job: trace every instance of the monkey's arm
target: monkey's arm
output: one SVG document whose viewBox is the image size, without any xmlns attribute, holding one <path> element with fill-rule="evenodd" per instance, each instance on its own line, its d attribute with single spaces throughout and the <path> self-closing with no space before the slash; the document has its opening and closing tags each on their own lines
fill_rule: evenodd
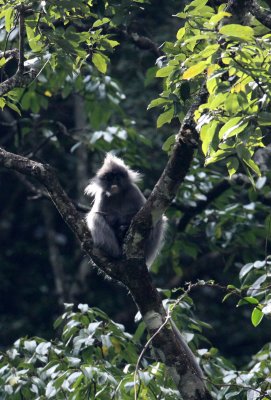
<svg viewBox="0 0 271 400">
<path fill-rule="evenodd" d="M 90 229 L 93 240 L 95 246 L 101 249 L 106 252 L 109 256 L 117 258 L 121 255 L 121 249 L 119 245 L 116 237 L 113 230 L 111 228 L 107 223 L 104 217 L 98 212 L 91 211 L 87 214 L 86 221 L 89 229 Z"/>
</svg>

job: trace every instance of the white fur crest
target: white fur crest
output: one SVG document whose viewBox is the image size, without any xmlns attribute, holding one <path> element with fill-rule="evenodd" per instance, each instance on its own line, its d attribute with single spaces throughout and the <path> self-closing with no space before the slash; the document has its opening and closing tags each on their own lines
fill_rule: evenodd
<svg viewBox="0 0 271 400">
<path fill-rule="evenodd" d="M 99 173 L 103 172 L 106 170 L 111 171 L 109 170 L 115 166 L 118 166 L 126 171 L 128 174 L 129 179 L 134 183 L 138 183 L 141 179 L 142 177 L 140 173 L 131 169 L 125 164 L 123 160 L 114 155 L 110 153 L 107 153 L 102 167 L 97 171 L 97 176 L 99 176 Z M 95 196 L 101 189 L 98 182 L 97 182 L 95 178 L 89 181 L 89 183 L 85 189 L 84 193 L 89 196 Z"/>
<path fill-rule="evenodd" d="M 126 165 L 123 160 L 114 155 L 110 153 L 107 153 L 104 161 L 104 165 L 116 165 L 121 167 L 126 170 L 130 179 L 133 183 L 137 183 L 142 179 L 142 175 L 138 172 L 133 170 Z"/>
</svg>

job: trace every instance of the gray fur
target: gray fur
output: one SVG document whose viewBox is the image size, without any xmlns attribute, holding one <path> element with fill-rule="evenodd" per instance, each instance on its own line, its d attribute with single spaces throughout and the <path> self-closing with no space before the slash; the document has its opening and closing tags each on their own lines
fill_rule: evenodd
<svg viewBox="0 0 271 400">
<path fill-rule="evenodd" d="M 114 258 L 121 258 L 123 240 L 133 217 L 144 204 L 146 200 L 142 193 L 136 184 L 140 179 L 140 175 L 126 166 L 122 160 L 109 154 L 105 158 L 103 165 L 87 187 L 85 191 L 86 194 L 94 196 L 94 203 L 91 211 L 87 214 L 86 221 L 89 229 L 90 229 L 95 246 L 101 249 L 110 256 Z M 166 218 L 162 217 L 156 224 L 146 241 L 145 253 L 146 263 L 149 267 L 152 264 L 159 251 L 162 246 L 164 233 L 166 225 Z"/>
</svg>

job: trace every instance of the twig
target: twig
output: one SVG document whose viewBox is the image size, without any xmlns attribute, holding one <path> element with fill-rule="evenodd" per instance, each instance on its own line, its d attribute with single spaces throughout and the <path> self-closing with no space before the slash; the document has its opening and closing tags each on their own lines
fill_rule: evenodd
<svg viewBox="0 0 271 400">
<path fill-rule="evenodd" d="M 31 197 L 32 200 L 36 200 L 41 199 L 51 200 L 49 195 L 47 191 L 37 187 L 30 182 L 25 176 L 20 173 L 16 173 L 16 175 L 21 182 L 36 196 Z M 86 213 L 90 211 L 90 207 L 87 206 L 81 203 L 74 200 L 72 200 L 73 203 L 77 211 L 84 213 Z"/>
<path fill-rule="evenodd" d="M 24 47 L 25 27 L 25 23 L 24 6 L 22 3 L 18 9 L 19 17 L 19 57 L 18 68 L 17 73 L 22 75 L 24 72 Z"/>
</svg>

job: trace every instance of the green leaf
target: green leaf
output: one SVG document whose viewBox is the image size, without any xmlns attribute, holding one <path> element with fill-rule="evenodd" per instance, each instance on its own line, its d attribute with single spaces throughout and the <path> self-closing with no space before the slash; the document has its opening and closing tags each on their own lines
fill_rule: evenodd
<svg viewBox="0 0 271 400">
<path fill-rule="evenodd" d="M 185 27 L 181 27 L 183 28 L 180 28 L 177 32 L 176 36 L 178 40 L 181 40 L 185 34 Z"/>
<path fill-rule="evenodd" d="M 21 112 L 17 106 L 13 103 L 9 102 L 6 103 L 8 107 L 12 109 L 16 112 L 21 116 Z"/>
<path fill-rule="evenodd" d="M 8 8 L 5 12 L 5 27 L 7 32 L 11 32 L 10 31 L 13 25 L 13 8 L 12 7 Z"/>
<path fill-rule="evenodd" d="M 162 148 L 165 152 L 169 152 L 174 144 L 175 144 L 176 137 L 175 133 L 174 135 L 171 135 L 163 144 Z"/>
<path fill-rule="evenodd" d="M 110 20 L 109 18 L 103 18 L 101 19 L 96 20 L 93 24 L 93 27 L 98 27 L 103 25 L 111 21 Z"/>
<path fill-rule="evenodd" d="M 243 131 L 247 126 L 249 121 L 244 121 L 244 117 L 236 117 L 231 119 L 220 129 L 219 134 L 219 138 L 224 140 L 230 137 L 234 136 Z"/>
<path fill-rule="evenodd" d="M 233 174 L 235 174 L 239 167 L 239 163 L 238 159 L 234 157 L 231 157 L 227 159 L 227 167 L 229 174 L 230 178 Z"/>
<path fill-rule="evenodd" d="M 4 99 L 5 98 L 0 98 L 0 107 L 3 111 L 3 109 L 6 103 Z"/>
<path fill-rule="evenodd" d="M 239 278 L 242 280 L 245 276 L 246 275 L 254 268 L 254 264 L 253 263 L 249 263 L 245 265 L 244 265 L 241 270 L 239 274 Z"/>
<path fill-rule="evenodd" d="M 249 296 L 251 297 L 244 297 L 244 299 L 247 303 L 254 304 L 259 304 L 259 302 L 256 298 Z"/>
<path fill-rule="evenodd" d="M 260 112 L 258 116 L 258 122 L 260 126 L 270 126 L 271 124 L 271 113 L 267 112 Z"/>
<path fill-rule="evenodd" d="M 204 71 L 206 67 L 206 62 L 205 62 L 202 61 L 197 64 L 192 66 L 185 71 L 183 75 L 183 79 L 190 79 L 198 75 Z"/>
<path fill-rule="evenodd" d="M 175 68 L 175 66 L 168 66 L 164 67 L 158 70 L 156 74 L 156 77 L 167 77 Z"/>
<path fill-rule="evenodd" d="M 243 160 L 247 166 L 251 169 L 259 176 L 261 176 L 261 172 L 259 168 L 256 164 L 252 159 L 245 159 Z"/>
<path fill-rule="evenodd" d="M 209 24 L 213 26 L 215 26 L 225 17 L 229 17 L 232 15 L 228 12 L 222 11 L 211 17 L 210 21 L 209 19 Z"/>
<path fill-rule="evenodd" d="M 195 0 L 191 2 L 186 6 L 185 10 L 186 10 L 200 6 L 204 6 L 208 1 L 209 0 Z"/>
<path fill-rule="evenodd" d="M 200 132 L 200 138 L 202 142 L 202 150 L 205 156 L 206 156 L 210 148 L 210 144 L 211 144 L 215 134 L 217 127 L 219 123 L 218 121 L 213 121 L 209 124 L 207 124 L 203 126 Z"/>
<path fill-rule="evenodd" d="M 230 93 L 226 98 L 224 101 L 224 105 L 225 109 L 228 113 L 232 115 L 236 115 L 240 109 L 239 103 L 238 100 L 238 95 L 234 93 Z"/>
<path fill-rule="evenodd" d="M 0 68 L 4 65 L 5 65 L 7 61 L 5 57 L 2 57 L 0 60 Z"/>
<path fill-rule="evenodd" d="M 252 312 L 251 317 L 251 321 L 254 327 L 257 327 L 260 323 L 261 322 L 264 315 L 264 314 L 259 308 L 255 307 Z"/>
<path fill-rule="evenodd" d="M 107 70 L 107 63 L 105 57 L 99 53 L 94 53 L 92 57 L 92 61 L 95 66 L 101 73 L 105 74 Z"/>
<path fill-rule="evenodd" d="M 164 105 L 172 102 L 168 99 L 163 98 L 159 97 L 161 98 L 157 98 L 151 101 L 147 108 L 148 110 L 152 108 L 156 107 L 160 105 Z"/>
<path fill-rule="evenodd" d="M 229 24 L 221 27 L 219 31 L 222 34 L 226 36 L 243 39 L 244 40 L 249 40 L 253 38 L 254 34 L 254 32 L 252 28 L 248 26 L 245 26 L 237 24 Z"/>
<path fill-rule="evenodd" d="M 186 19 L 187 18 L 187 14 L 185 12 L 181 12 L 179 13 L 178 13 L 175 15 L 174 16 L 182 19 Z"/>
<path fill-rule="evenodd" d="M 227 151 L 219 149 L 209 157 L 206 158 L 205 165 L 209 165 L 209 164 L 223 160 L 226 156 L 229 156 L 232 152 L 232 150 L 229 150 Z"/>
<path fill-rule="evenodd" d="M 28 41 L 28 43 L 30 47 L 33 51 L 34 52 L 39 52 L 41 51 L 43 47 L 41 42 L 38 40 L 42 37 L 39 35 L 35 36 L 35 34 L 33 30 L 30 26 L 26 25 L 26 29 Z"/>
<path fill-rule="evenodd" d="M 173 117 L 174 113 L 174 109 L 172 106 L 170 109 L 159 115 L 158 119 L 157 120 L 157 128 L 159 128 L 165 124 L 166 123 L 170 123 Z"/>
<path fill-rule="evenodd" d="M 244 161 L 247 160 L 251 159 L 251 155 L 250 152 L 243 143 L 239 143 L 236 147 L 237 153 L 240 159 Z"/>
<path fill-rule="evenodd" d="M 220 47 L 219 44 L 212 44 L 214 45 L 210 45 L 206 47 L 205 48 L 200 54 L 201 57 L 206 58 L 210 56 L 216 52 Z"/>
</svg>

